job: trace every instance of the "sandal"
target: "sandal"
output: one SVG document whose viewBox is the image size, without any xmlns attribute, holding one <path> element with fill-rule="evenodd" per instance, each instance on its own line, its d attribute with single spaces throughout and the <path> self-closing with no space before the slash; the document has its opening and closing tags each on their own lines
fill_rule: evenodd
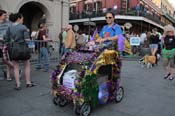
<svg viewBox="0 0 175 116">
<path fill-rule="evenodd" d="M 29 83 L 31 84 L 26 84 L 26 87 L 29 88 L 34 87 L 36 85 L 33 83 Z"/>
<path fill-rule="evenodd" d="M 9 81 L 12 81 L 12 78 L 8 78 L 5 80 Z"/>
<path fill-rule="evenodd" d="M 21 89 L 20 85 L 18 88 L 17 86 L 13 89 L 17 90 L 21 90 Z"/>
<path fill-rule="evenodd" d="M 167 79 L 171 74 L 172 73 L 168 73 L 168 74 L 164 76 L 164 79 Z"/>
<path fill-rule="evenodd" d="M 172 81 L 174 78 L 175 77 L 171 77 L 168 79 Z"/>
</svg>

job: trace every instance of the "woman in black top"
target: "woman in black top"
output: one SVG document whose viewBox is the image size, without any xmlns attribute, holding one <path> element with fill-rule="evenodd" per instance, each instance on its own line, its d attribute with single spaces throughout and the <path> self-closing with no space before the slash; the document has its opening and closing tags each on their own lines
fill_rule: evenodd
<svg viewBox="0 0 175 116">
<path fill-rule="evenodd" d="M 153 32 L 150 36 L 149 41 L 150 39 L 150 46 L 152 55 L 155 56 L 158 49 L 158 45 L 160 40 L 159 41 L 159 36 L 157 32 L 157 29 L 155 28 L 151 31 Z"/>
<path fill-rule="evenodd" d="M 158 62 L 157 53 L 160 40 L 159 39 L 159 35 L 156 28 L 155 28 L 151 31 L 154 33 L 151 34 L 149 39 L 150 41 L 151 55 L 156 57 L 156 62 L 155 63 L 157 66 Z M 155 64 L 151 65 L 154 66 L 154 65 Z"/>
<path fill-rule="evenodd" d="M 174 80 L 172 79 L 174 79 L 175 71 L 175 29 L 174 27 L 170 25 L 166 25 L 164 28 L 164 49 L 162 51 L 163 60 L 163 64 L 165 71 L 166 75 L 165 73 L 164 79 Z"/>
</svg>

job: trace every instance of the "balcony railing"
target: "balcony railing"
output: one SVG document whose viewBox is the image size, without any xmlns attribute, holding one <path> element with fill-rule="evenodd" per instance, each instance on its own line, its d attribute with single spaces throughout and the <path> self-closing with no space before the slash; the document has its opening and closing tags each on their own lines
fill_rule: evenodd
<svg viewBox="0 0 175 116">
<path fill-rule="evenodd" d="M 165 24 L 161 22 L 161 18 L 155 15 L 152 15 L 146 12 L 142 11 L 131 10 L 125 11 L 119 10 L 121 11 L 117 10 L 119 11 L 112 11 L 116 14 L 114 15 L 118 15 L 133 16 L 141 16 L 151 20 L 157 23 L 158 24 L 162 25 L 163 27 L 164 25 Z M 82 19 L 87 18 L 102 17 L 106 16 L 104 15 L 106 14 L 102 12 L 102 10 L 98 11 L 92 11 L 91 13 L 87 12 L 77 13 L 70 13 L 70 20 Z"/>
<path fill-rule="evenodd" d="M 167 13 L 162 14 L 164 15 L 170 20 L 174 23 L 175 23 L 175 19 Z"/>
</svg>

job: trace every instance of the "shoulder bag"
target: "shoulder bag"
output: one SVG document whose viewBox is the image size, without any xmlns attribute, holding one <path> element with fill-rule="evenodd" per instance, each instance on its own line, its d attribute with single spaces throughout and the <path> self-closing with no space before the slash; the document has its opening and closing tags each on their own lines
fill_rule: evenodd
<svg viewBox="0 0 175 116">
<path fill-rule="evenodd" d="M 28 46 L 26 42 L 18 43 L 20 42 L 11 42 L 10 45 L 10 52 L 9 50 L 10 54 L 10 59 L 13 60 L 17 61 L 20 60 L 26 60 L 30 59 L 31 56 L 29 47 Z"/>
</svg>

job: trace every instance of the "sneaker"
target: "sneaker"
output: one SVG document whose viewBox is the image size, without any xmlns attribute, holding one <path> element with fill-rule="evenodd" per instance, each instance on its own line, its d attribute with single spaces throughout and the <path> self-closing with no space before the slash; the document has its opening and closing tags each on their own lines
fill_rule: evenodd
<svg viewBox="0 0 175 116">
<path fill-rule="evenodd" d="M 164 79 L 167 79 L 171 74 L 172 73 L 168 73 L 168 74 L 164 76 Z"/>
</svg>

